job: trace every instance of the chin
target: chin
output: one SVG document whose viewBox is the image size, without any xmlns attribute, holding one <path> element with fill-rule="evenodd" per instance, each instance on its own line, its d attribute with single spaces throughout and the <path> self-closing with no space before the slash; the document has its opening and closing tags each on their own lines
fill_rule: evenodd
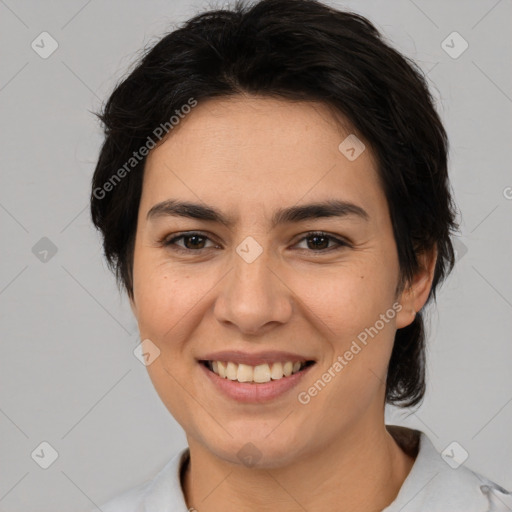
<svg viewBox="0 0 512 512">
<path fill-rule="evenodd" d="M 292 463 L 305 452 L 306 446 L 301 449 L 298 441 L 291 436 L 270 434 L 268 429 L 261 429 L 261 431 L 250 434 L 248 430 L 232 437 L 226 436 L 223 440 L 211 441 L 206 441 L 202 443 L 214 456 L 227 462 L 251 469 L 273 469 L 286 466 Z"/>
</svg>

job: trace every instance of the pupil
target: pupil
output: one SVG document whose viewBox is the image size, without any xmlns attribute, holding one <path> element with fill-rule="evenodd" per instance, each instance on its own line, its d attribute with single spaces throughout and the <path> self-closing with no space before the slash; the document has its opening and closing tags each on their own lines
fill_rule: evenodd
<svg viewBox="0 0 512 512">
<path fill-rule="evenodd" d="M 196 235 L 192 235 L 187 237 L 186 238 L 186 244 L 187 248 L 197 248 L 197 244 L 192 243 L 192 247 L 189 247 L 190 243 L 189 245 L 190 240 L 195 239 L 197 242 L 197 239 L 201 239 L 204 237 Z M 200 248 L 202 248 L 201 246 Z"/>
<path fill-rule="evenodd" d="M 322 240 L 327 241 L 327 237 L 319 235 L 313 235 L 313 236 L 309 238 L 312 240 L 318 241 L 319 239 Z M 314 244 L 316 247 L 317 248 L 327 248 L 325 247 L 319 247 L 319 246 L 315 241 Z M 324 244 L 319 244 L 325 246 L 325 242 Z M 328 242 L 327 243 L 328 245 Z"/>
</svg>

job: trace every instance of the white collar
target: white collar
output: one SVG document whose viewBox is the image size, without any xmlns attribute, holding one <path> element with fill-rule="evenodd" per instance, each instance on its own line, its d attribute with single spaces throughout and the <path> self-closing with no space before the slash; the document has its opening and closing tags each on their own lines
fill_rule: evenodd
<svg viewBox="0 0 512 512">
<path fill-rule="evenodd" d="M 394 501 L 381 512 L 498 512 L 512 512 L 512 495 L 496 484 L 477 473 L 462 465 L 454 469 L 445 462 L 428 437 L 422 432 L 402 428 L 419 437 L 419 450 L 413 466 Z"/>
</svg>

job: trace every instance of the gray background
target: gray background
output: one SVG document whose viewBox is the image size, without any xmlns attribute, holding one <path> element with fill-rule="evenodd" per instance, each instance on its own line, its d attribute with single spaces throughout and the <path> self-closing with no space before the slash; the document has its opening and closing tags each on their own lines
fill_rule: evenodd
<svg viewBox="0 0 512 512">
<path fill-rule="evenodd" d="M 131 353 L 138 342 L 136 324 L 126 300 L 120 296 L 102 258 L 100 242 L 89 219 L 88 202 L 90 181 L 101 140 L 100 126 L 90 110 L 97 111 L 117 80 L 124 75 L 141 49 L 210 3 L 177 1 L 0 1 L 0 99 L 2 134 L 0 208 L 2 259 L 0 274 L 0 311 L 2 326 L 0 417 L 1 450 L 0 510 L 4 512 L 72 510 L 83 511 L 154 475 L 185 442 L 185 436 L 160 401 L 143 366 Z M 361 1 L 329 3 L 344 5 L 369 17 L 397 48 L 416 60 L 427 73 L 451 142 L 451 178 L 462 217 L 456 269 L 440 291 L 437 311 L 431 312 L 428 358 L 429 389 L 423 406 L 414 414 L 388 410 L 388 421 L 424 429 L 440 451 L 455 440 L 470 454 L 466 464 L 508 488 L 512 488 L 512 381 L 511 362 L 512 300 L 511 245 L 512 176 L 510 172 L 511 134 L 511 0 Z M 467 50 L 455 60 L 440 45 L 455 30 L 470 44 Z M 44 60 L 30 45 L 45 30 L 58 42 L 58 49 Z M 56 461 L 46 470 L 37 465 L 50 453 L 48 448 L 31 453 L 45 440 L 59 453 Z M 53 256 L 47 244 L 46 236 L 58 250 Z M 460 40 L 449 44 L 460 50 Z"/>
</svg>

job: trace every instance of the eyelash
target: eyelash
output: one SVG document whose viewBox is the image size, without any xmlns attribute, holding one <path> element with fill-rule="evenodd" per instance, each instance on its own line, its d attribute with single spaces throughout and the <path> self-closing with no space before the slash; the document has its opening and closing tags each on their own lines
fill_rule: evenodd
<svg viewBox="0 0 512 512">
<path fill-rule="evenodd" d="M 175 245 L 177 240 L 198 236 L 210 241 L 210 239 L 206 234 L 199 232 L 187 232 L 171 238 L 164 238 L 159 242 L 164 246 L 178 252 L 192 253 L 194 252 L 199 253 L 212 247 L 208 247 L 197 249 L 189 249 Z M 335 250 L 339 250 L 346 247 L 350 247 L 350 244 L 343 240 L 321 231 L 308 232 L 307 234 L 297 242 L 297 244 L 303 241 L 316 236 L 328 239 L 335 242 L 337 246 L 319 250 L 314 250 L 302 249 L 310 252 L 323 254 Z"/>
</svg>

